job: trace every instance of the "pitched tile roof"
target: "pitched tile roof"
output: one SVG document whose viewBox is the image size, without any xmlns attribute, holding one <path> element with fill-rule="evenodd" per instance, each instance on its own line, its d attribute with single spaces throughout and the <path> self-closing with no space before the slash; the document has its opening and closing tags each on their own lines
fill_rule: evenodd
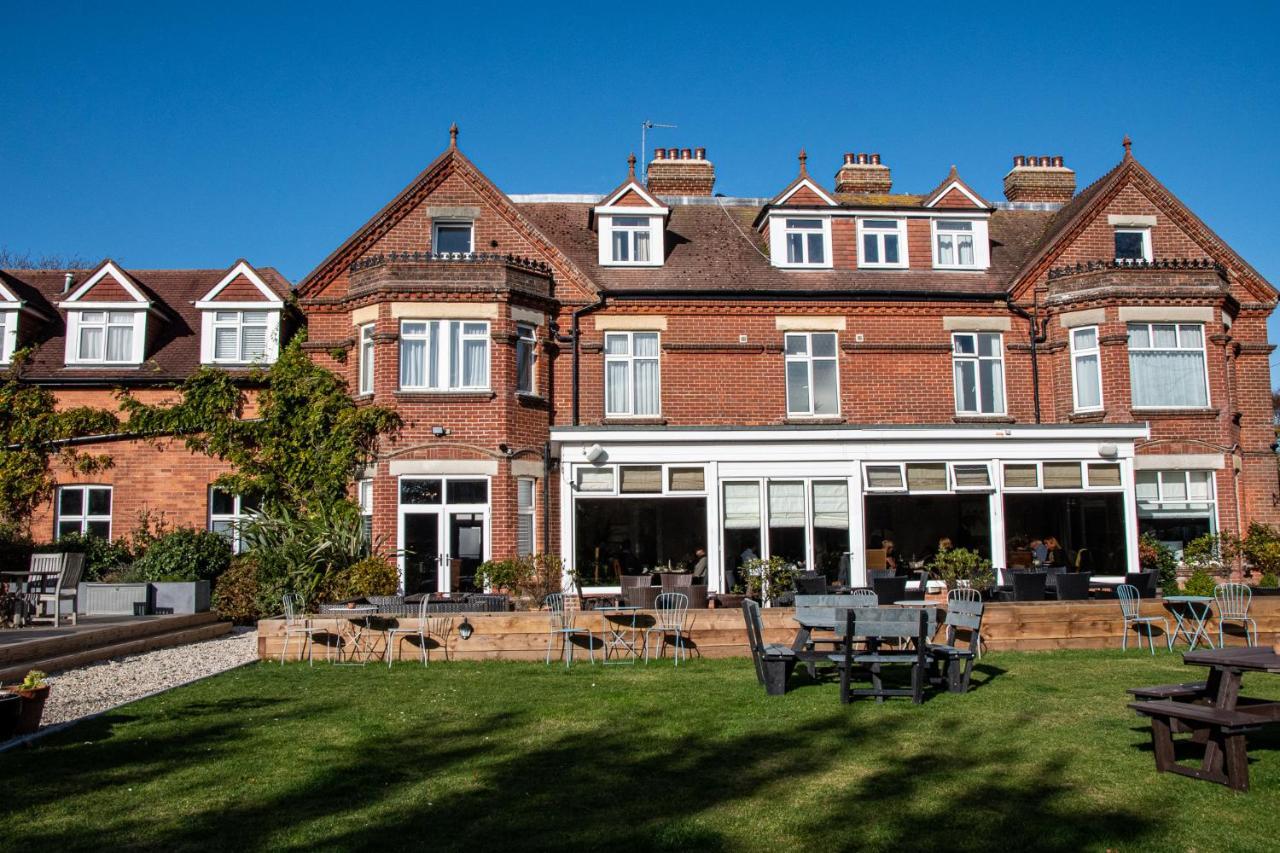
<svg viewBox="0 0 1280 853">
<path fill-rule="evenodd" d="M 26 316 L 19 321 L 20 337 L 35 344 L 35 351 L 24 367 L 23 376 L 34 381 L 75 384 L 169 384 L 181 381 L 200 367 L 200 313 L 193 304 L 227 274 L 228 269 L 180 270 L 126 270 L 130 277 L 153 303 L 158 314 L 147 321 L 151 339 L 147 348 L 147 358 L 140 366 L 65 367 L 66 313 L 55 306 L 67 297 L 63 292 L 66 273 L 73 273 L 76 282 L 83 282 L 95 270 L 0 270 L 0 278 L 15 296 L 49 319 Z M 291 284 L 278 270 L 269 267 L 256 269 L 266 285 L 286 299 L 291 292 Z"/>
</svg>

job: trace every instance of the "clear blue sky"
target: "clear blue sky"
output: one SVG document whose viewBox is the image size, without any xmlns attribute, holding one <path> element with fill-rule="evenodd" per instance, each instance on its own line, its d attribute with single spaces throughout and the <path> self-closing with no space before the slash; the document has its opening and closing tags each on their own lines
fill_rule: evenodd
<svg viewBox="0 0 1280 853">
<path fill-rule="evenodd" d="M 1083 187 L 1119 160 L 1123 134 L 1133 136 L 1135 155 L 1273 282 L 1280 283 L 1280 249 L 1274 200 L 1280 185 L 1280 64 L 1273 39 L 1280 23 L 1278 5 L 1064 3 L 875 5 L 860 13 L 852 4 L 641 3 L 554 8 L 545 4 L 276 4 L 248 4 L 8 4 L 0 91 L 1 245 L 12 250 L 114 258 L 134 267 L 224 266 L 240 255 L 299 279 L 445 147 L 449 122 L 460 123 L 462 149 L 506 192 L 605 192 L 621 180 L 644 118 L 680 125 L 651 135 L 652 145 L 705 146 L 717 169 L 717 190 L 733 195 L 772 195 L 795 175 L 797 149 L 807 147 L 811 169 L 829 184 L 844 151 L 879 151 L 892 169 L 896 189 L 919 192 L 935 186 L 952 163 L 984 194 L 997 198 L 1014 153 L 1063 154 Z"/>
</svg>

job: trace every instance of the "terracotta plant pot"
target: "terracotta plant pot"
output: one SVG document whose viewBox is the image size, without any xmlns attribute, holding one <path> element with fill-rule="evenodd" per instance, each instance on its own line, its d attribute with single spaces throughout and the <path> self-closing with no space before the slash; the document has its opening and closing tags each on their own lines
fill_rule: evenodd
<svg viewBox="0 0 1280 853">
<path fill-rule="evenodd" d="M 39 728 L 43 712 L 50 690 L 49 684 L 32 690 L 17 690 L 13 691 L 21 698 L 21 707 L 17 729 L 17 735 L 35 733 Z"/>
</svg>

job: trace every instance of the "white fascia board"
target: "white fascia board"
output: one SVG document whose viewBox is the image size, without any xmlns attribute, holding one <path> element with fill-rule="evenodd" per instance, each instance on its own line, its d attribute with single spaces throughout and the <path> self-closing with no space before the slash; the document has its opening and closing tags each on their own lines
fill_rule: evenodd
<svg viewBox="0 0 1280 853">
<path fill-rule="evenodd" d="M 789 199 L 802 188 L 808 188 L 822 199 L 830 206 L 834 207 L 838 206 L 838 202 L 828 193 L 807 177 L 798 182 L 781 197 L 776 201 L 773 202 L 771 206 L 783 205 Z"/>
<path fill-rule="evenodd" d="M 821 443 L 852 444 L 884 442 L 918 443 L 948 441 L 962 444 L 983 441 L 999 442 L 1003 444 L 1057 442 L 1135 441 L 1150 438 L 1150 430 L 1147 424 L 1134 425 L 1022 427 L 1016 425 L 973 428 L 937 426 L 895 428 L 872 426 L 861 428 L 797 430 L 745 429 L 715 429 L 611 430 L 551 429 L 551 440 L 565 446 L 632 443 L 671 445 L 698 444 L 745 444 L 758 443 L 810 444 Z"/>
<path fill-rule="evenodd" d="M 80 301 L 85 293 L 109 274 L 137 303 L 152 304 L 128 279 L 120 268 L 112 261 L 108 261 L 99 271 L 87 280 L 68 296 L 63 302 L 59 303 L 59 308 L 71 303 L 76 303 Z"/>
<path fill-rule="evenodd" d="M 242 275 L 260 292 L 266 301 L 281 302 L 279 295 L 265 284 L 263 280 L 247 262 L 242 260 L 235 265 L 216 285 L 197 302 L 197 306 L 203 302 L 210 302 L 235 279 Z"/>
<path fill-rule="evenodd" d="M 226 302 L 214 302 L 203 300 L 194 303 L 194 307 L 200 310 L 273 310 L 278 311 L 283 310 L 284 302 L 278 299 L 272 301 L 248 301 Z"/>
<path fill-rule="evenodd" d="M 975 196 L 958 181 L 953 181 L 938 193 L 925 205 L 926 208 L 934 208 L 937 203 L 954 189 L 959 191 L 977 207 L 986 210 L 988 206 Z"/>
<path fill-rule="evenodd" d="M 651 209 L 661 209 L 664 213 L 668 210 L 652 195 L 635 181 L 631 181 L 611 196 L 602 200 L 600 205 L 596 207 L 596 213 L 615 213 L 614 203 L 629 192 L 633 191 L 643 199 Z M 620 210 L 627 210 L 626 206 Z"/>
<path fill-rule="evenodd" d="M 669 216 L 670 208 L 660 205 L 655 205 L 650 207 L 638 206 L 602 206 L 594 209 L 594 213 L 598 216 Z"/>
</svg>

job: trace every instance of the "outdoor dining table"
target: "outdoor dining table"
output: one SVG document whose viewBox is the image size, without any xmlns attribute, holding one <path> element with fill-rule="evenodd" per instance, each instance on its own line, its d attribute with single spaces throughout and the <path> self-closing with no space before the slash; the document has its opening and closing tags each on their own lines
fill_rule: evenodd
<svg viewBox="0 0 1280 853">
<path fill-rule="evenodd" d="M 1185 595 L 1163 596 L 1163 601 L 1168 605 L 1176 620 L 1174 639 L 1180 634 L 1189 642 L 1189 651 L 1194 651 L 1199 638 L 1203 638 L 1210 649 L 1215 648 L 1205 624 L 1211 613 L 1210 604 L 1214 599 L 1209 596 Z M 1188 629 L 1194 626 L 1194 630 Z"/>
<path fill-rule="evenodd" d="M 597 606 L 593 612 L 600 613 L 603 617 L 605 626 L 604 643 L 604 665 L 627 663 L 634 664 L 643 655 L 643 643 L 637 623 L 637 616 L 644 608 L 638 606 L 613 604 Z M 616 657 L 610 661 L 611 653 Z"/>
<path fill-rule="evenodd" d="M 339 619 L 338 631 L 339 646 L 335 665 L 355 665 L 364 666 L 376 652 L 376 639 L 372 637 L 373 631 L 370 624 L 371 618 L 377 614 L 378 608 L 373 605 L 356 605 L 331 609 L 327 614 Z M 347 661 L 342 660 L 343 648 L 350 648 Z M 358 659 L 362 653 L 364 659 Z"/>
<path fill-rule="evenodd" d="M 1247 700 L 1244 705 L 1239 704 L 1243 672 L 1270 673 L 1280 675 L 1280 656 L 1269 646 L 1254 647 L 1224 647 L 1211 650 L 1189 651 L 1183 655 L 1184 664 L 1210 667 L 1210 671 L 1205 688 L 1205 693 L 1215 708 L 1241 711 L 1268 721 L 1280 721 L 1280 702 Z"/>
</svg>

